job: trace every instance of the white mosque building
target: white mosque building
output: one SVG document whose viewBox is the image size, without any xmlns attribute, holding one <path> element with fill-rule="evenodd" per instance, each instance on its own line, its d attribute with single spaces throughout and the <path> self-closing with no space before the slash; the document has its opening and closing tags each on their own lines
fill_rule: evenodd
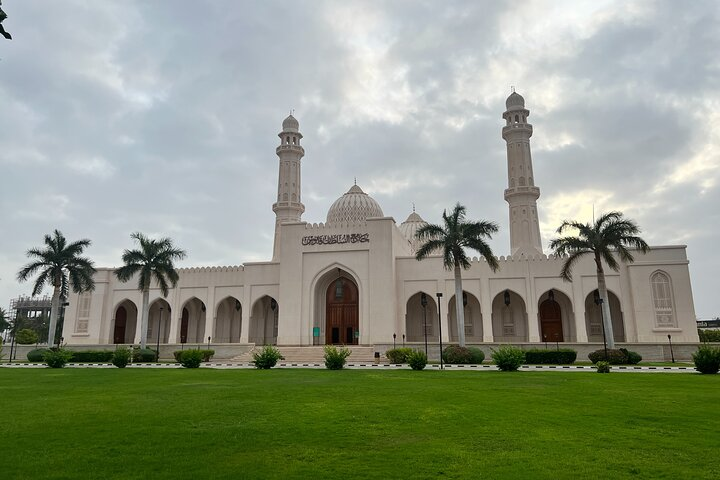
<svg viewBox="0 0 720 480">
<path fill-rule="evenodd" d="M 179 268 L 180 281 L 165 299 L 157 288 L 151 289 L 148 345 L 163 344 L 165 350 L 209 342 L 228 357 L 257 345 L 302 346 L 337 344 L 365 346 L 382 352 L 395 341 L 437 343 L 441 331 L 443 343 L 457 341 L 453 273 L 444 269 L 441 256 L 418 261 L 413 257 L 418 245 L 413 235 L 425 221 L 414 211 L 399 226 L 374 199 L 354 184 L 329 207 L 326 223 L 312 224 L 302 221 L 301 161 L 305 153 L 298 121 L 291 115 L 284 120 L 276 153 L 279 158 L 278 195 L 272 207 L 276 220 L 272 260 L 229 267 Z M 523 97 L 514 92 L 507 98 L 502 135 L 507 144 L 507 186 L 503 195 L 509 206 L 510 255 L 499 258 L 500 268 L 493 273 L 484 260 L 473 259 L 471 268 L 463 272 L 466 343 L 487 347 L 501 343 L 542 345 L 546 342 L 569 344 L 583 352 L 597 349 L 603 341 L 600 309 L 594 299 L 597 283 L 593 258 L 586 258 L 573 269 L 573 282 L 564 282 L 559 275 L 564 260 L 543 252 L 539 230 L 537 200 L 541 194 L 534 177 L 529 141 L 533 131 Z M 621 264 L 620 272 L 606 271 L 615 340 L 657 359 L 668 355 L 664 349 L 670 335 L 675 345 L 698 341 L 685 245 L 656 246 L 646 255 L 638 254 L 633 264 Z M 94 292 L 71 296 L 65 317 L 63 338 L 71 346 L 104 346 L 140 343 L 139 320 L 142 297 L 134 281 L 119 283 L 111 269 L 99 269 Z"/>
</svg>

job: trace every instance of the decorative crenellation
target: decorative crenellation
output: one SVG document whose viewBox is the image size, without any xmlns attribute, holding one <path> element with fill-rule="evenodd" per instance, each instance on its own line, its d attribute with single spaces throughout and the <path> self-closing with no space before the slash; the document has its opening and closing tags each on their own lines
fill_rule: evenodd
<svg viewBox="0 0 720 480">
<path fill-rule="evenodd" d="M 209 267 L 188 267 L 175 269 L 180 273 L 197 273 L 206 272 L 210 273 L 223 272 L 244 272 L 244 266 L 213 266 Z"/>
</svg>

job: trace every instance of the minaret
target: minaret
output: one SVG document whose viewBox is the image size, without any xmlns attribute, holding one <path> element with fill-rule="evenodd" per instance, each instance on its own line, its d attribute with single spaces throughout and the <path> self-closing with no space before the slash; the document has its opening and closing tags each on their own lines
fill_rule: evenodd
<svg viewBox="0 0 720 480">
<path fill-rule="evenodd" d="M 291 114 L 282 122 L 282 132 L 278 134 L 282 143 L 275 149 L 279 159 L 278 192 L 277 200 L 272 208 L 276 215 L 276 220 L 273 253 L 273 260 L 277 260 L 279 254 L 281 230 L 281 223 L 299 221 L 305 208 L 301 201 L 301 159 L 304 155 L 304 148 L 299 144 L 303 136 L 299 131 L 299 123 Z"/>
<path fill-rule="evenodd" d="M 540 195 L 540 189 L 535 186 L 529 140 L 533 132 L 533 127 L 527 121 L 529 113 L 524 104 L 524 98 L 513 91 L 506 101 L 506 110 L 503 115 L 506 123 L 502 130 L 502 136 L 507 143 L 508 181 L 508 187 L 504 192 L 504 197 L 509 205 L 509 216 L 511 251 L 512 256 L 522 254 L 529 255 L 542 254 L 542 250 L 537 211 L 537 200 Z"/>
</svg>

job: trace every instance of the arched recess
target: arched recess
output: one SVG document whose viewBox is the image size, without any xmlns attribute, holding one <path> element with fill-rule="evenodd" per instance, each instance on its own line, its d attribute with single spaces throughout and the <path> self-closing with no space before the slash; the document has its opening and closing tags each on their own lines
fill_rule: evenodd
<svg viewBox="0 0 720 480">
<path fill-rule="evenodd" d="M 466 343 L 479 342 L 483 342 L 482 320 L 482 316 L 480 304 L 477 298 L 470 293 L 463 291 L 463 300 L 465 327 L 465 337 Z M 450 298 L 447 306 L 448 310 L 449 334 L 450 341 L 458 341 L 458 331 L 456 310 L 455 295 Z"/>
<path fill-rule="evenodd" d="M 437 323 L 437 305 L 431 293 L 423 292 L 417 292 L 408 299 L 406 306 L 406 328 L 405 326 L 406 340 L 409 342 L 425 342 L 425 333 L 427 330 L 427 337 L 428 341 L 437 342 L 439 331 Z M 427 302 L 424 309 L 422 305 L 422 294 L 425 293 L 425 297 Z"/>
<path fill-rule="evenodd" d="M 492 304 L 492 313 L 493 341 L 498 342 L 513 343 L 528 342 L 528 315 L 525 302 L 521 296 L 515 292 L 510 290 L 506 290 L 497 294 L 494 298 Z"/>
<path fill-rule="evenodd" d="M 130 299 L 125 299 L 116 306 L 111 324 L 110 334 L 112 343 L 117 344 L 133 344 L 137 327 L 138 308 Z"/>
<path fill-rule="evenodd" d="M 256 301 L 252 308 L 249 329 L 249 341 L 258 345 L 276 345 L 278 332 L 279 305 L 275 299 L 266 295 Z"/>
<path fill-rule="evenodd" d="M 576 329 L 574 323 L 574 316 L 572 302 L 566 294 L 558 290 L 552 289 L 542 294 L 538 302 L 538 321 L 540 337 L 540 342 L 572 342 L 576 341 Z"/>
<path fill-rule="evenodd" d="M 169 343 L 171 317 L 172 313 L 169 303 L 162 298 L 158 298 L 150 304 L 147 329 L 147 344 L 156 344 L 158 341 L 158 333 L 159 331 L 160 343 Z"/>
<path fill-rule="evenodd" d="M 595 300 L 600 297 L 595 293 L 599 290 L 595 290 L 585 297 L 585 318 L 588 337 L 588 342 L 603 342 L 603 333 L 602 314 L 600 306 Z M 614 342 L 625 342 L 625 332 L 623 314 L 621 304 L 617 296 L 612 292 L 608 290 L 609 303 L 612 320 Z"/>
<path fill-rule="evenodd" d="M 205 343 L 206 306 L 198 297 L 193 297 L 186 302 L 182 308 L 180 327 L 180 343 Z"/>
<path fill-rule="evenodd" d="M 327 296 L 329 287 L 334 284 L 339 278 L 344 278 L 352 282 L 357 289 L 358 336 L 363 326 L 360 322 L 361 301 L 363 292 L 358 277 L 352 271 L 341 265 L 337 264 L 328 267 L 317 275 L 311 284 L 312 298 L 311 310 L 313 321 L 313 337 L 312 342 L 317 345 L 326 343 L 327 333 Z"/>
<path fill-rule="evenodd" d="M 241 332 L 242 306 L 240 301 L 236 297 L 228 296 L 218 303 L 216 311 L 216 318 L 214 330 L 212 336 L 214 343 L 239 343 Z"/>
</svg>

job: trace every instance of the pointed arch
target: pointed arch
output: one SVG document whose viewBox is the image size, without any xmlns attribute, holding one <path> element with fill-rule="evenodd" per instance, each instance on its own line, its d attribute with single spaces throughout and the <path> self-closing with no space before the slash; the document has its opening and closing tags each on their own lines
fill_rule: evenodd
<svg viewBox="0 0 720 480">
<path fill-rule="evenodd" d="M 662 270 L 657 270 L 650 275 L 650 283 L 655 320 L 655 325 L 660 328 L 667 327 L 676 327 L 677 325 L 674 307 L 674 298 L 671 279 L 668 273 Z"/>
<path fill-rule="evenodd" d="M 598 290 L 596 289 L 588 294 L 585 299 L 585 319 L 588 338 L 589 342 L 603 343 L 603 322 L 601 306 L 596 301 L 596 297 Z M 618 297 L 615 293 L 608 289 L 609 304 L 612 320 L 614 342 L 622 342 L 626 341 L 623 314 L 620 301 Z"/>
<path fill-rule="evenodd" d="M 542 294 L 538 301 L 538 324 L 540 336 L 540 341 L 547 342 L 563 342 L 576 341 L 576 330 L 574 322 L 573 304 L 569 296 L 559 289 L 550 289 Z"/>
<path fill-rule="evenodd" d="M 216 318 L 214 330 L 212 336 L 214 343 L 239 343 L 241 334 L 242 305 L 239 299 L 233 296 L 226 296 L 216 305 Z"/>
<path fill-rule="evenodd" d="M 275 298 L 268 295 L 264 295 L 255 301 L 252 307 L 249 330 L 249 341 L 258 345 L 277 345 L 279 311 L 280 307 Z"/>
<path fill-rule="evenodd" d="M 357 288 L 358 294 L 358 313 L 359 331 L 362 333 L 364 327 L 363 322 L 363 303 L 364 293 L 363 286 L 358 275 L 353 270 L 341 263 L 335 262 L 321 270 L 312 278 L 310 289 L 310 309 L 312 317 L 312 325 L 313 329 L 319 329 L 319 337 L 313 337 L 313 344 L 324 344 L 326 336 L 326 318 L 327 314 L 326 301 L 326 295 L 329 285 L 340 277 L 345 276 L 354 283 Z"/>
<path fill-rule="evenodd" d="M 110 328 L 110 342 L 114 344 L 133 344 L 137 327 L 138 307 L 132 300 L 125 298 L 116 304 L 113 310 L 113 315 Z"/>
<path fill-rule="evenodd" d="M 437 342 L 439 339 L 438 335 L 439 331 L 437 327 L 437 305 L 432 293 L 419 291 L 411 295 L 406 302 L 405 325 L 406 338 L 408 342 L 424 342 L 426 332 L 428 341 Z M 427 303 L 425 307 L 422 306 L 422 296 L 424 292 Z"/>
<path fill-rule="evenodd" d="M 493 339 L 495 342 L 516 343 L 528 342 L 528 316 L 526 304 L 524 298 L 516 292 L 510 289 L 506 289 L 495 296 L 492 302 L 492 315 Z"/>
<path fill-rule="evenodd" d="M 465 325 L 465 334 L 466 342 L 470 343 L 472 342 L 477 343 L 483 341 L 483 331 L 481 306 L 479 300 L 472 294 L 463 290 L 463 302 Z M 447 307 L 449 327 L 448 331 L 450 341 L 458 341 L 458 335 L 457 316 L 455 299 L 455 295 L 452 295 L 447 303 Z"/>
<path fill-rule="evenodd" d="M 181 343 L 195 343 L 199 344 L 205 342 L 206 312 L 207 308 L 204 302 L 197 297 L 194 296 L 185 301 L 181 309 L 181 316 L 179 336 Z"/>
</svg>

